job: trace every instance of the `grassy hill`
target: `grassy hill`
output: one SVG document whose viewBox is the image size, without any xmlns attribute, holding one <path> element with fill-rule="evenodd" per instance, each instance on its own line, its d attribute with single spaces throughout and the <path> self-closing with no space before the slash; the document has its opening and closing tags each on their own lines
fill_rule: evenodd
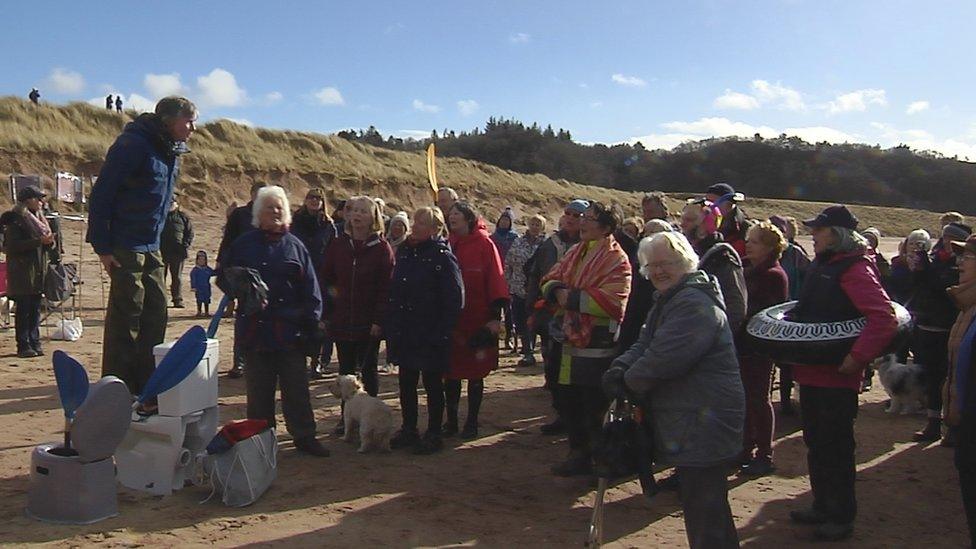
<svg viewBox="0 0 976 549">
<path fill-rule="evenodd" d="M 198 213 L 218 214 L 232 201 L 244 202 L 250 183 L 260 179 L 288 188 L 293 200 L 298 200 L 309 187 L 323 187 L 329 197 L 342 198 L 358 194 L 384 197 L 391 210 L 408 210 L 431 202 L 423 153 L 390 151 L 323 134 L 250 128 L 224 119 L 202 125 L 190 140 L 191 154 L 185 155 L 180 184 L 185 208 Z M 0 177 L 12 173 L 32 173 L 44 175 L 48 186 L 55 171 L 69 171 L 79 175 L 97 174 L 109 145 L 135 113 L 118 114 L 83 103 L 74 103 L 64 106 L 45 104 L 36 106 L 14 97 L 0 98 Z M 490 222 L 508 204 L 522 215 L 541 212 L 554 220 L 565 201 L 577 197 L 620 203 L 630 215 L 639 211 L 640 194 L 552 179 L 541 175 L 524 175 L 478 162 L 454 158 L 438 158 L 438 178 L 442 186 L 451 186 L 481 209 Z M 857 206 L 853 208 L 864 226 L 874 225 L 887 235 L 902 235 L 919 226 L 932 231 L 937 223 L 938 213 L 900 208 Z M 764 217 L 775 213 L 809 218 L 826 205 L 822 203 L 791 200 L 751 199 L 743 206 L 753 217 Z M 687 193 L 670 193 L 672 210 L 676 210 L 683 199 L 699 189 L 689 189 Z M 0 204 L 9 205 L 10 197 L 4 192 L 0 198 Z"/>
</svg>

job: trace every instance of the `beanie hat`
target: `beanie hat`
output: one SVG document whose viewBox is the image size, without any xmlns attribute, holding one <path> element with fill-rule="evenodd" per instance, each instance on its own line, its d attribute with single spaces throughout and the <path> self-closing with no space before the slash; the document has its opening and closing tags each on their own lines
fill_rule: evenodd
<svg viewBox="0 0 976 549">
<path fill-rule="evenodd" d="M 777 215 L 773 215 L 768 218 L 769 222 L 778 228 L 782 232 L 785 234 L 787 225 L 787 221 L 784 217 Z"/>
<path fill-rule="evenodd" d="M 582 199 L 574 199 L 567 205 L 565 209 L 580 214 L 584 213 L 586 209 L 590 208 L 590 202 L 586 200 Z"/>
<path fill-rule="evenodd" d="M 394 222 L 398 222 L 402 223 L 408 233 L 411 225 L 409 217 L 406 211 L 399 211 L 391 218 L 390 223 L 391 227 Z"/>
<path fill-rule="evenodd" d="M 872 247 L 876 247 L 880 244 L 881 233 L 877 228 L 873 227 L 869 227 L 860 233 L 871 243 Z"/>
<path fill-rule="evenodd" d="M 972 228 L 969 226 L 962 223 L 953 222 L 943 226 L 942 233 L 943 237 L 948 236 L 953 241 L 965 241 L 972 232 Z"/>
</svg>

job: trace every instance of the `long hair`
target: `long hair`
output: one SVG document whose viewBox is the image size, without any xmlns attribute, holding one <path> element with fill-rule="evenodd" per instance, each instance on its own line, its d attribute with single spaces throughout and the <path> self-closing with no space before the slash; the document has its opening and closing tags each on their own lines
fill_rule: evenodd
<svg viewBox="0 0 976 549">
<path fill-rule="evenodd" d="M 376 234 L 382 235 L 384 231 L 384 223 L 379 206 L 371 197 L 363 195 L 353 197 L 347 200 L 344 207 L 347 209 L 358 203 L 368 204 L 367 208 L 370 210 L 372 219 L 370 226 L 370 232 Z M 352 232 L 351 224 L 346 220 L 344 227 L 345 232 L 351 236 Z"/>
<path fill-rule="evenodd" d="M 843 227 L 835 226 L 831 226 L 830 229 L 834 236 L 834 242 L 828 247 L 828 251 L 836 253 L 846 253 L 858 251 L 864 252 L 869 245 L 867 240 L 861 234 L 854 230 Z"/>
</svg>

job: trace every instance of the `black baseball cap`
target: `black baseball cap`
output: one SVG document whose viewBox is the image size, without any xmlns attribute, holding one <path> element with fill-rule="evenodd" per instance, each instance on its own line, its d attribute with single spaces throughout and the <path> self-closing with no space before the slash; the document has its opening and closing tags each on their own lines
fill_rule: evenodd
<svg viewBox="0 0 976 549">
<path fill-rule="evenodd" d="M 826 208 L 815 218 L 805 220 L 801 223 L 807 227 L 813 228 L 822 227 L 829 227 L 833 226 L 846 228 L 851 230 L 855 230 L 859 221 L 849 210 L 845 205 L 834 205 Z"/>
<path fill-rule="evenodd" d="M 16 198 L 19 203 L 33 198 L 41 199 L 47 196 L 41 189 L 34 185 L 29 185 L 22 188 L 17 191 Z"/>
</svg>

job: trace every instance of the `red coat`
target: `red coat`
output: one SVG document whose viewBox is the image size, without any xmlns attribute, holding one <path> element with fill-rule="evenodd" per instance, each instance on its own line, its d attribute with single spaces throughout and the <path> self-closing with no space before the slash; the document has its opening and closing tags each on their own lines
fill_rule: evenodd
<svg viewBox="0 0 976 549">
<path fill-rule="evenodd" d="M 364 341 L 368 339 L 371 325 L 375 324 L 380 326 L 384 325 L 387 301 L 394 261 L 392 249 L 387 241 L 379 235 L 371 236 L 364 241 L 354 241 L 349 234 L 344 232 L 331 241 L 326 250 L 319 276 L 325 306 L 323 317 L 327 322 L 329 335 L 337 341 Z"/>
<path fill-rule="evenodd" d="M 445 377 L 449 379 L 482 379 L 498 366 L 498 351 L 497 344 L 486 347 L 472 348 L 468 342 L 474 334 L 493 318 L 491 308 L 492 302 L 509 299 L 509 291 L 504 277 L 502 263 L 496 246 L 491 240 L 484 224 L 480 221 L 478 227 L 470 234 L 460 237 L 452 237 L 450 243 L 460 267 L 464 288 L 463 307 L 452 335 L 450 367 Z"/>
<path fill-rule="evenodd" d="M 841 275 L 840 284 L 844 292 L 858 311 L 867 318 L 867 323 L 849 354 L 860 364 L 865 367 L 873 360 L 882 354 L 896 335 L 898 323 L 889 297 L 881 285 L 879 273 L 874 261 L 874 251 L 868 250 L 865 254 L 866 260 L 856 262 Z M 841 364 L 821 365 L 805 365 L 793 364 L 794 380 L 801 385 L 836 388 L 859 389 L 863 376 L 863 369 L 853 374 L 842 374 L 837 371 Z M 838 254 L 829 260 L 831 262 L 843 260 L 856 253 Z"/>
</svg>

